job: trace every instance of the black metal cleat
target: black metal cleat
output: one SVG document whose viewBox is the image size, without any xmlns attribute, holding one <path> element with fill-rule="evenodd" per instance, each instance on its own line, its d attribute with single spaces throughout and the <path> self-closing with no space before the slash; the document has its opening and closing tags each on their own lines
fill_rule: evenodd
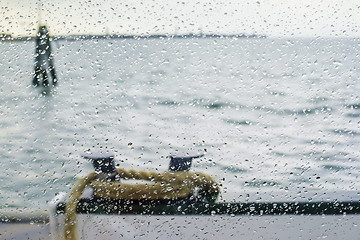
<svg viewBox="0 0 360 240">
<path fill-rule="evenodd" d="M 203 153 L 195 152 L 178 152 L 174 154 L 171 154 L 170 156 L 169 171 L 174 171 L 172 172 L 179 171 L 187 171 L 191 168 L 192 160 L 192 159 L 197 158 L 204 156 L 204 154 Z"/>
</svg>

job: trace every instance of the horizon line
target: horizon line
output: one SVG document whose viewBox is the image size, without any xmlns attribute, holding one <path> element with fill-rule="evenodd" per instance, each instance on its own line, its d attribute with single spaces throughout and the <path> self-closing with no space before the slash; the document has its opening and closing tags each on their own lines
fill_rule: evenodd
<svg viewBox="0 0 360 240">
<path fill-rule="evenodd" d="M 202 33 L 196 34 L 197 33 L 175 34 L 138 34 L 140 35 L 134 34 L 118 34 L 80 34 L 58 35 L 50 35 L 51 38 L 60 39 L 80 40 L 81 39 L 103 39 L 126 38 L 132 38 L 136 39 L 145 38 L 268 38 L 264 35 L 250 34 L 243 34 L 245 33 L 237 34 L 206 34 Z M 36 38 L 36 36 L 22 36 L 14 37 L 10 34 L 0 34 L 0 40 L 28 40 Z"/>
</svg>

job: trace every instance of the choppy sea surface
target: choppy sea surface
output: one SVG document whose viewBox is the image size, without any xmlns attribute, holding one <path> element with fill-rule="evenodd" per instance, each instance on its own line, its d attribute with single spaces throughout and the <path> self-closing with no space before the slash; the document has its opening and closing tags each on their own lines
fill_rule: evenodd
<svg viewBox="0 0 360 240">
<path fill-rule="evenodd" d="M 205 157 L 194 160 L 192 170 L 205 172 L 213 176 L 221 185 L 221 201 L 272 200 L 311 200 L 325 194 L 332 194 L 339 198 L 347 194 L 358 197 L 360 190 L 360 154 L 359 150 L 360 134 L 360 39 L 271 39 L 221 38 L 177 39 L 101 39 L 70 41 L 66 40 L 53 41 L 54 59 L 59 81 L 58 86 L 46 94 L 40 89 L 31 86 L 34 61 L 34 41 L 10 42 L 0 42 L 0 154 L 0 207 L 44 207 L 59 192 L 68 192 L 76 180 L 93 170 L 90 162 L 81 158 L 81 154 L 89 150 L 105 149 L 114 152 L 116 162 L 120 167 L 163 171 L 168 169 L 168 154 L 178 150 L 200 150 L 206 152 Z"/>
</svg>

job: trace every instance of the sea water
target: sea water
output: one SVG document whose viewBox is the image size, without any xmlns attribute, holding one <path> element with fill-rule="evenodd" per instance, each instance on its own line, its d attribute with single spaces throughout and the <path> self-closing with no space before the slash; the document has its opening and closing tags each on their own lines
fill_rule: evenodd
<svg viewBox="0 0 360 240">
<path fill-rule="evenodd" d="M 360 138 L 360 67 L 360 39 L 310 39 L 230 38 L 166 38 L 54 40 L 52 44 L 59 85 L 49 91 L 31 86 L 34 64 L 35 44 L 32 40 L 0 42 L 1 55 L 0 66 L 0 207 L 44 207 L 58 192 L 68 192 L 76 180 L 93 170 L 90 161 L 81 158 L 81 154 L 91 151 L 109 151 L 114 153 L 117 167 L 164 171 L 168 169 L 169 153 L 188 150 L 205 152 L 205 157 L 193 160 L 192 170 L 208 173 L 221 184 L 220 201 L 245 201 L 250 199 L 260 201 L 300 200 L 311 201 L 321 194 L 334 193 L 336 198 L 340 198 L 346 193 L 357 196 L 360 186 L 359 142 Z"/>
</svg>

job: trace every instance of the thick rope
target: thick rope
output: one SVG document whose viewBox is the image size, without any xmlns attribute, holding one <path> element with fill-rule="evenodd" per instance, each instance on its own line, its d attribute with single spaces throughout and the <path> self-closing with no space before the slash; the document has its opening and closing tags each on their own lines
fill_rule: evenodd
<svg viewBox="0 0 360 240">
<path fill-rule="evenodd" d="M 97 177 L 97 175 L 94 171 L 87 176 L 83 178 L 78 180 L 72 189 L 67 202 L 66 204 L 65 213 L 65 222 L 64 231 L 65 239 L 70 240 L 75 240 L 75 233 L 74 228 L 75 230 L 76 216 L 76 211 L 77 205 L 86 186 Z"/>
<path fill-rule="evenodd" d="M 110 182 L 98 180 L 99 175 L 94 172 L 79 180 L 72 189 L 68 200 L 66 204 L 65 213 L 65 239 L 70 240 L 75 240 L 76 210 L 77 205 L 86 186 L 91 186 L 94 190 L 94 196 L 101 198 L 121 199 L 142 200 L 178 199 L 187 197 L 197 191 L 203 194 L 206 199 L 211 202 L 215 201 L 219 193 L 219 186 L 210 176 L 202 173 L 194 172 L 161 172 L 163 173 L 145 171 L 129 170 L 118 168 L 117 172 L 122 179 L 148 180 L 149 184 L 128 184 L 120 182 Z"/>
</svg>

